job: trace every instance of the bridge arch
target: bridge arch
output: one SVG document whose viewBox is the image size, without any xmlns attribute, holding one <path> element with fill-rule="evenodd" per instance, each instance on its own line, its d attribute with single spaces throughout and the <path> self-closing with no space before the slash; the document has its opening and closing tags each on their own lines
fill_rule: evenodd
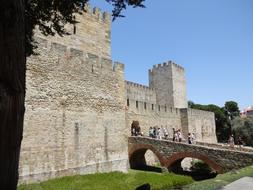
<svg viewBox="0 0 253 190">
<path fill-rule="evenodd" d="M 137 145 L 131 148 L 130 147 L 129 154 L 129 158 L 130 168 L 135 169 L 142 168 L 146 166 L 145 154 L 147 150 L 149 150 L 153 152 L 158 159 L 160 163 L 161 166 L 166 166 L 166 158 L 165 158 L 160 154 L 158 150 L 151 145 L 145 144 L 139 144 L 141 145 Z"/>
<path fill-rule="evenodd" d="M 175 153 L 168 158 L 166 163 L 166 167 L 169 168 L 173 166 L 173 164 L 177 164 L 181 163 L 182 160 L 187 157 L 194 158 L 198 159 L 203 161 L 208 165 L 214 170 L 218 173 L 223 173 L 222 167 L 214 161 L 212 160 L 207 156 L 200 154 L 196 152 L 178 152 L 180 153 Z"/>
</svg>

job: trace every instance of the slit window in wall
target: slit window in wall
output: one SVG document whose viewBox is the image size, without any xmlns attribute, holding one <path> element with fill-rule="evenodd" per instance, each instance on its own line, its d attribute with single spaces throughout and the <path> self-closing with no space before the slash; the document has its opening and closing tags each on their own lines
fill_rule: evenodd
<svg viewBox="0 0 253 190">
<path fill-rule="evenodd" d="M 73 29 L 73 34 L 76 34 L 76 28 L 75 23 Z"/>
<path fill-rule="evenodd" d="M 145 101 L 144 103 L 144 109 L 146 110 L 147 109 L 147 105 Z"/>
<path fill-rule="evenodd" d="M 75 23 L 73 25 L 73 34 L 76 34 L 76 27 Z M 75 15 L 74 17 L 74 22 L 75 22 Z"/>
<path fill-rule="evenodd" d="M 167 112 L 167 108 L 165 104 L 165 112 Z"/>
<path fill-rule="evenodd" d="M 171 111 L 171 114 L 173 112 L 172 107 L 170 107 Z"/>
<path fill-rule="evenodd" d="M 158 111 L 160 111 L 160 105 L 158 105 Z"/>
<path fill-rule="evenodd" d="M 152 104 L 152 110 L 154 110 L 154 104 Z"/>
<path fill-rule="evenodd" d="M 138 108 L 138 101 L 136 101 L 136 108 Z"/>
<path fill-rule="evenodd" d="M 128 98 L 127 100 L 127 106 L 129 106 L 130 105 L 129 100 Z"/>
</svg>

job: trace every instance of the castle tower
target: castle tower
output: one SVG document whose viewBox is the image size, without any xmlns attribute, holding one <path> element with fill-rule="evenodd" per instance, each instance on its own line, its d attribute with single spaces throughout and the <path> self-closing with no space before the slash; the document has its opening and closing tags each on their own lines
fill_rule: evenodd
<svg viewBox="0 0 253 190">
<path fill-rule="evenodd" d="M 155 89 L 156 95 L 156 100 L 158 105 L 167 105 L 171 107 L 180 108 L 187 108 L 186 86 L 186 82 L 184 68 L 170 61 L 167 63 L 159 64 L 153 66 L 153 69 L 149 70 L 149 87 Z"/>
<path fill-rule="evenodd" d="M 55 42 L 68 47 L 84 51 L 85 53 L 89 53 L 94 55 L 108 59 L 111 59 L 111 18 L 109 12 L 103 12 L 98 8 L 96 7 L 92 9 L 88 4 L 81 13 L 82 14 L 76 13 L 74 16 L 77 23 L 75 24 L 66 24 L 65 29 L 68 34 L 63 37 L 56 34 L 55 36 L 47 36 L 47 40 Z M 36 36 L 43 38 L 44 36 L 37 29 Z"/>
</svg>

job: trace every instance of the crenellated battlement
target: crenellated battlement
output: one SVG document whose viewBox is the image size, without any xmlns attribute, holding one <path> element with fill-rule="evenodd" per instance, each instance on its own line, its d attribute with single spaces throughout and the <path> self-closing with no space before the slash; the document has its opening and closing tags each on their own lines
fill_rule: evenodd
<svg viewBox="0 0 253 190">
<path fill-rule="evenodd" d="M 166 69 L 170 67 L 175 67 L 183 71 L 184 71 L 184 68 L 181 66 L 170 60 L 170 61 L 162 63 L 160 63 L 152 66 L 154 67 L 148 71 L 151 73 L 154 71 L 152 70 L 157 70 L 158 68 L 158 70 L 166 68 L 164 69 Z"/>
<path fill-rule="evenodd" d="M 140 83 L 136 83 L 129 81 L 125 81 L 125 83 L 127 86 L 139 88 L 143 90 L 150 90 L 152 91 L 155 90 L 145 85 L 139 84 Z"/>
<path fill-rule="evenodd" d="M 93 8 L 88 4 L 86 4 L 85 7 L 84 7 L 82 12 L 81 12 L 82 14 L 91 16 L 101 21 L 106 22 L 106 23 L 111 22 L 111 14 L 108 12 L 101 11 L 101 9 L 97 7 L 93 7 Z"/>
<path fill-rule="evenodd" d="M 103 57 L 111 59 L 111 18 L 109 12 L 102 12 L 98 7 L 91 8 L 88 4 L 85 8 L 80 8 L 80 12 L 75 14 L 74 16 L 76 23 L 72 24 L 65 24 L 64 28 L 68 35 L 61 36 L 57 34 L 53 36 L 47 36 L 46 39 L 50 41 L 59 43 L 66 46 L 79 50 L 90 52 L 99 56 L 99 57 Z M 41 33 L 37 27 L 34 32 L 35 32 L 35 36 L 39 36 L 44 37 Z"/>
<path fill-rule="evenodd" d="M 83 51 L 85 50 L 76 49 L 75 47 L 67 46 L 58 42 L 45 39 L 37 36 L 35 39 L 38 43 L 39 49 L 38 48 L 39 53 L 42 49 L 43 52 L 47 51 L 47 53 L 52 54 L 59 57 L 62 61 L 66 60 L 67 61 L 79 60 L 83 62 L 83 64 L 87 64 L 87 67 L 90 67 L 90 71 L 93 73 L 106 73 L 111 71 L 113 72 L 117 72 L 119 71 L 124 72 L 124 64 L 123 64 L 119 62 L 113 62 L 111 59 L 104 57 L 99 56 L 95 54 L 88 52 Z"/>
</svg>

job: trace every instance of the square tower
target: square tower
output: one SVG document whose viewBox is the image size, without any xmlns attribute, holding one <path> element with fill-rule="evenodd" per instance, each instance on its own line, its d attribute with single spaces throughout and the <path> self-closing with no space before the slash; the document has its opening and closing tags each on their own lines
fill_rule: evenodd
<svg viewBox="0 0 253 190">
<path fill-rule="evenodd" d="M 188 108 L 187 104 L 186 85 L 185 73 L 184 68 L 170 61 L 167 63 L 160 64 L 153 66 L 153 70 L 149 70 L 149 86 L 155 90 L 157 103 L 159 105 L 167 105 L 171 107 L 180 108 Z"/>
</svg>

